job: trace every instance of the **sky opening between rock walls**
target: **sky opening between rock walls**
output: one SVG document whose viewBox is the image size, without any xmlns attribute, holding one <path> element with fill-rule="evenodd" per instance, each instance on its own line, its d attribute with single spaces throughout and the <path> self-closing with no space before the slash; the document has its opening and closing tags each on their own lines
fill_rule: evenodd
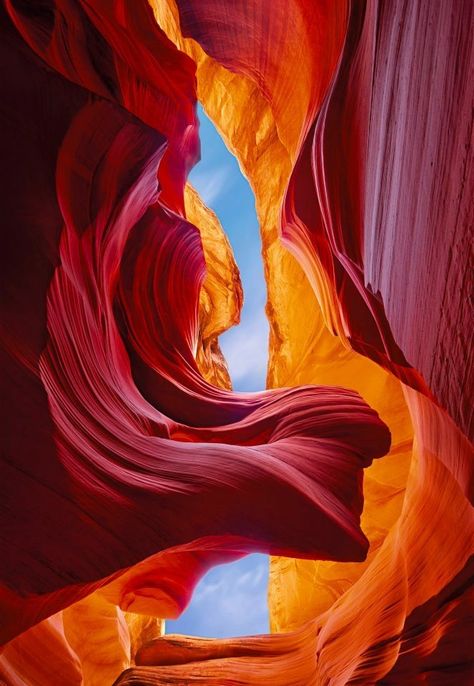
<svg viewBox="0 0 474 686">
<path fill-rule="evenodd" d="M 265 314 L 266 290 L 261 253 L 261 243 L 253 193 L 234 156 L 230 153 L 213 124 L 199 105 L 201 160 L 192 170 L 189 179 L 204 201 L 217 215 L 231 243 L 240 272 L 244 294 L 244 300 L 240 324 L 226 332 L 219 339 L 221 348 L 228 364 L 234 391 L 257 391 L 265 388 L 268 351 L 268 322 Z M 268 632 L 267 590 L 269 557 L 261 554 L 252 554 L 234 563 L 216 566 L 205 575 L 196 588 L 191 603 L 178 620 L 166 622 L 166 632 L 212 637 L 224 637 Z"/>
</svg>

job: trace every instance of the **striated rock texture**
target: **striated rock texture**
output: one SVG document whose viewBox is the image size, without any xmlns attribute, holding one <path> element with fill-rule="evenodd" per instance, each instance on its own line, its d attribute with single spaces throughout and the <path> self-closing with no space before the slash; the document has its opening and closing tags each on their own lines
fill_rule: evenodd
<svg viewBox="0 0 474 686">
<path fill-rule="evenodd" d="M 111 3 L 100 0 L 6 0 L 2 12 L 2 204 L 2 353 L 5 426 L 0 499 L 2 532 L 0 677 L 9 684 L 185 684 L 470 684 L 469 622 L 472 617 L 472 353 L 468 301 L 472 278 L 472 14 L 470 3 L 276 0 L 271 7 L 260 0 L 162 0 Z M 236 155 L 254 190 L 263 237 L 271 342 L 267 393 L 234 396 L 217 336 L 238 320 L 242 296 L 236 265 L 218 222 L 185 181 L 198 156 L 195 98 L 199 98 Z M 159 618 L 178 616 L 206 568 L 256 549 L 273 554 L 269 596 L 273 635 L 220 641 L 163 636 Z"/>
<path fill-rule="evenodd" d="M 206 381 L 223 388 L 231 389 L 231 381 L 225 360 L 219 348 L 218 336 L 232 326 L 239 323 L 243 297 L 238 268 L 235 262 L 230 244 L 215 214 L 203 204 L 196 190 L 189 185 L 185 186 L 185 209 L 188 220 L 199 228 L 206 265 L 206 273 L 199 295 L 199 338 L 196 359 L 197 364 Z"/>
<path fill-rule="evenodd" d="M 355 389 L 379 412 L 392 431 L 392 452 L 366 471 L 362 525 L 371 542 L 367 562 L 356 564 L 273 558 L 269 595 L 273 631 L 296 631 L 301 643 L 288 636 L 286 684 L 406 683 L 471 684 L 473 667 L 469 648 L 473 544 L 472 481 L 472 364 L 470 301 L 472 297 L 472 88 L 472 6 L 461 2 L 451 6 L 441 3 L 273 3 L 271 17 L 260 2 L 211 2 L 153 3 L 157 20 L 176 44 L 197 62 L 198 96 L 240 162 L 254 190 L 263 237 L 271 337 L 268 385 L 277 387 L 313 383 L 340 384 Z M 184 638 L 190 664 L 163 667 L 161 643 L 149 653 L 143 667 L 122 677 L 128 683 L 171 683 L 188 678 L 200 683 L 220 683 L 223 674 L 239 683 L 280 683 L 279 636 L 271 650 L 271 638 L 234 643 L 243 651 L 224 658 L 220 642 L 215 644 L 214 663 L 199 642 Z M 316 659 L 308 658 L 307 643 L 311 641 Z M 297 257 L 299 264 L 282 248 L 282 242 Z"/>
<path fill-rule="evenodd" d="M 54 0 L 29 3 L 7 0 L 2 6 L 2 205 L 2 395 L 5 399 L 1 472 L 2 564 L 0 576 L 1 642 L 7 645 L 0 658 L 1 679 L 14 683 L 109 683 L 134 660 L 139 663 L 140 645 L 161 633 L 156 617 L 176 616 L 187 603 L 195 583 L 210 565 L 256 550 L 311 559 L 364 560 L 369 544 L 359 525 L 363 505 L 362 470 L 388 451 L 391 437 L 385 424 L 356 392 L 333 386 L 306 386 L 234 396 L 216 340 L 219 333 L 237 319 L 242 295 L 235 265 L 216 219 L 185 184 L 187 173 L 198 156 L 195 65 L 161 30 L 148 3 Z"/>
</svg>

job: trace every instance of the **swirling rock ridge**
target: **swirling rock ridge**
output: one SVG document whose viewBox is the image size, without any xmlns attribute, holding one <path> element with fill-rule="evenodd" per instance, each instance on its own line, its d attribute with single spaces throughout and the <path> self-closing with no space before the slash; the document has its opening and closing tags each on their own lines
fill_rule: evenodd
<svg viewBox="0 0 474 686">
<path fill-rule="evenodd" d="M 2 12 L 3 94 L 2 368 L 6 402 L 2 477 L 2 641 L 0 674 L 7 683 L 208 683 L 336 684 L 357 683 L 468 683 L 472 669 L 467 642 L 473 526 L 471 504 L 472 371 L 467 302 L 472 240 L 472 150 L 472 94 L 468 87 L 472 66 L 472 7 L 460 2 L 457 13 L 442 3 L 274 2 L 271 10 L 257 0 L 152 3 L 6 0 Z M 237 269 L 218 223 L 185 181 L 198 156 L 197 96 L 217 124 L 253 186 L 262 231 L 271 328 L 268 392 L 234 395 L 216 337 L 237 319 L 242 297 Z M 273 554 L 270 592 L 272 635 L 219 642 L 161 638 L 158 618 L 176 616 L 184 608 L 198 579 L 210 566 L 257 549 Z"/>
</svg>

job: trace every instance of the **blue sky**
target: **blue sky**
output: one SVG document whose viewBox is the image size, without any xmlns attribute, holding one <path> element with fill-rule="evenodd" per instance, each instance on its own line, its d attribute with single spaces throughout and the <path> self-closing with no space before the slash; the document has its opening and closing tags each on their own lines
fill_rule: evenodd
<svg viewBox="0 0 474 686">
<path fill-rule="evenodd" d="M 233 563 L 217 566 L 211 569 L 198 584 L 190 604 L 183 614 L 176 621 L 166 620 L 166 633 L 178 633 L 213 638 L 268 633 L 268 612 L 266 596 L 267 592 L 269 558 L 265 555 L 253 554 Z"/>
<path fill-rule="evenodd" d="M 265 388 L 268 341 L 268 322 L 265 315 L 266 290 L 261 253 L 261 243 L 253 193 L 236 160 L 226 147 L 214 126 L 199 107 L 201 147 L 201 160 L 191 172 L 190 181 L 199 192 L 205 203 L 216 212 L 231 243 L 241 276 L 244 293 L 244 301 L 240 325 L 234 327 L 220 337 L 220 344 L 227 362 L 235 391 L 257 391 Z M 266 599 L 269 561 L 267 555 L 253 554 L 233 563 L 216 566 L 205 575 L 198 585 L 188 608 L 177 621 L 166 621 L 166 633 L 179 633 L 209 637 L 225 637 L 268 632 L 268 613 Z"/>
<path fill-rule="evenodd" d="M 190 181 L 199 192 L 205 203 L 215 211 L 231 243 L 241 276 L 244 294 L 244 301 L 240 325 L 232 328 L 220 337 L 220 345 L 228 363 L 235 391 L 254 391 L 265 389 L 268 340 L 268 322 L 264 311 L 266 300 L 266 289 L 261 252 L 261 242 L 258 223 L 255 211 L 254 195 L 235 158 L 228 150 L 211 122 L 199 106 L 201 149 L 201 160 L 190 173 Z"/>
</svg>

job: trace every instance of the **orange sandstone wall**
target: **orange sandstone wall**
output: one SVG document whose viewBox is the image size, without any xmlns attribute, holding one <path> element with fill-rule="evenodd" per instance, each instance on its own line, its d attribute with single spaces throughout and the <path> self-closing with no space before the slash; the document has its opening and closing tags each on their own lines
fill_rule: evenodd
<svg viewBox="0 0 474 686">
<path fill-rule="evenodd" d="M 469 98 L 459 76 L 468 73 L 472 56 L 460 16 L 448 18 L 439 3 L 429 7 L 367 3 L 364 14 L 337 2 L 327 30 L 337 27 L 337 12 L 347 33 L 344 55 L 351 55 L 352 66 L 339 70 L 339 83 L 334 82 L 316 125 L 323 129 L 313 146 L 333 142 L 320 164 L 339 165 L 338 156 L 365 142 L 368 149 L 358 153 L 365 174 L 348 179 L 364 199 L 355 216 L 361 224 L 366 283 L 373 278 L 378 253 L 386 252 L 376 278 L 385 284 L 385 313 L 372 315 L 380 322 L 391 316 L 385 352 L 369 353 L 362 330 L 356 337 L 339 306 L 350 307 L 335 291 L 321 253 L 294 240 L 299 225 L 289 219 L 298 188 L 286 199 L 282 242 L 280 213 L 291 173 L 314 111 L 308 100 L 308 72 L 317 82 L 312 103 L 317 110 L 329 82 L 323 71 L 315 73 L 314 45 L 330 56 L 330 46 L 341 49 L 341 37 L 325 35 L 318 5 L 303 31 L 292 15 L 304 12 L 303 3 L 286 3 L 285 28 L 277 6 L 268 24 L 266 14 L 251 15 L 257 3 L 238 3 L 234 13 L 222 14 L 212 2 L 190 8 L 178 2 L 182 29 L 175 4 L 154 3 L 155 17 L 177 44 L 197 61 L 198 97 L 238 159 L 255 192 L 269 294 L 267 308 L 271 327 L 268 387 L 331 384 L 355 388 L 380 414 L 392 431 L 391 453 L 368 469 L 364 479 L 365 504 L 361 523 L 372 545 L 365 563 L 341 563 L 273 557 L 271 567 L 269 595 L 272 632 L 307 631 L 307 622 L 313 621 L 317 667 L 281 683 L 452 683 L 469 683 L 470 667 L 465 637 L 470 614 L 469 561 L 473 547 L 473 518 L 469 499 L 472 480 L 472 447 L 461 431 L 432 398 L 451 408 L 464 430 L 471 420 L 465 402 L 471 390 L 471 359 L 465 335 L 467 322 L 460 299 L 466 298 L 467 252 L 462 258 L 458 247 L 472 228 L 472 206 L 467 205 L 464 185 L 472 170 L 466 145 L 471 131 L 465 108 Z M 439 316 L 457 342 L 449 354 L 445 340 L 444 374 L 454 374 L 448 393 L 457 393 L 457 406 L 450 405 L 441 376 L 436 383 L 427 371 L 430 358 L 438 367 L 442 362 L 433 339 Z M 360 93 L 346 91 L 346 107 L 353 103 L 351 128 L 337 132 L 343 144 L 330 138 L 330 122 L 321 123 L 344 87 L 362 86 Z M 450 214 L 448 240 L 436 238 L 433 221 L 442 229 L 447 210 L 435 211 L 435 193 L 439 192 L 444 204 L 461 205 L 461 214 Z M 442 298 L 437 285 L 453 277 L 453 249 L 465 284 Z M 454 113 L 449 98 L 442 105 L 432 88 L 438 76 L 461 100 Z M 231 24 L 239 12 L 255 21 L 247 49 L 241 49 L 243 28 Z M 456 122 L 458 159 L 452 154 L 444 111 Z M 431 137 L 431 158 L 417 154 L 423 129 Z M 261 683 L 241 665 L 234 671 L 244 683 Z M 412 189 L 407 188 L 400 164 L 403 157 L 412 177 Z M 271 51 L 283 33 L 286 46 L 276 60 Z M 416 255 L 402 254 L 408 229 Z M 279 84 L 284 81 L 296 90 L 283 101 Z M 425 281 L 416 285 L 416 303 L 407 289 L 416 277 Z M 436 53 L 452 56 L 431 71 Z M 401 208 L 396 214 L 387 210 L 384 195 Z M 219 30 L 228 31 L 225 47 L 216 41 Z M 455 191 L 449 169 L 463 177 Z M 395 321 L 405 312 L 403 335 Z M 284 247 L 283 243 L 297 254 L 304 270 Z M 209 665 L 204 679 L 218 679 Z M 470 10 L 464 6 L 466 24 L 472 20 Z M 216 16 L 233 26 L 223 30 Z M 399 269 L 399 276 L 390 282 L 387 275 Z M 403 206 L 413 188 L 420 190 Z M 430 58 L 424 56 L 428 45 L 433 46 Z M 414 364 L 411 372 L 403 354 Z M 461 63 L 452 63 L 457 50 Z M 302 174 L 299 193 L 305 193 Z M 321 195 L 311 198 L 316 207 Z"/>
</svg>

